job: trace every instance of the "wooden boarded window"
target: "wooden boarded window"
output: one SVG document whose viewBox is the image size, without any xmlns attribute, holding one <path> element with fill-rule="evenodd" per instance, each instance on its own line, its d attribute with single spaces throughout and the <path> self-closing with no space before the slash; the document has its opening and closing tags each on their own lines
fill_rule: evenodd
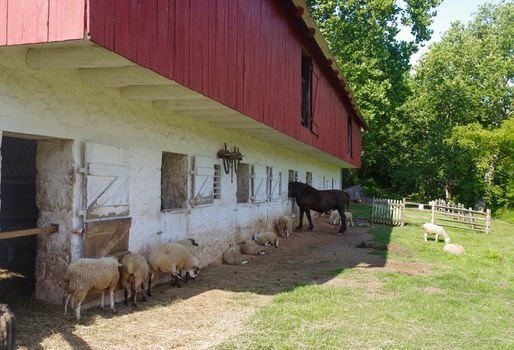
<svg viewBox="0 0 514 350">
<path fill-rule="evenodd" d="M 281 172 L 277 171 L 274 172 L 272 167 L 268 167 L 268 172 L 269 178 L 268 176 L 269 186 L 269 198 L 268 196 L 269 201 L 277 201 L 280 199 L 281 191 Z"/>
<path fill-rule="evenodd" d="M 301 124 L 305 127 L 311 129 L 312 127 L 312 63 L 312 59 L 306 51 L 302 50 L 301 63 Z"/>
<path fill-rule="evenodd" d="M 221 199 L 221 165 L 219 164 L 214 164 L 214 172 L 213 187 L 214 199 Z"/>
<path fill-rule="evenodd" d="M 298 181 L 298 171 L 294 170 L 289 170 L 288 173 L 288 180 L 289 182 L 293 182 Z"/>
<path fill-rule="evenodd" d="M 250 168 L 249 164 L 241 163 L 238 168 L 237 174 L 237 190 L 236 195 L 237 203 L 245 203 L 249 201 L 250 185 Z"/>
<path fill-rule="evenodd" d="M 199 206 L 212 204 L 214 200 L 214 172 L 215 174 L 214 161 L 212 158 L 201 156 L 195 156 L 194 160 L 193 181 L 193 195 L 192 206 Z"/>
<path fill-rule="evenodd" d="M 253 202 L 257 203 L 266 201 L 268 197 L 268 190 L 267 186 L 268 182 L 268 178 L 267 167 L 263 166 L 254 165 L 253 167 L 251 179 L 252 181 L 252 196 L 251 198 Z"/>
<path fill-rule="evenodd" d="M 161 179 L 161 210 L 187 208 L 187 193 L 188 171 L 188 157 L 187 155 L 168 152 L 162 152 Z"/>
<path fill-rule="evenodd" d="M 306 183 L 311 186 L 313 185 L 312 180 L 313 179 L 312 176 L 312 172 L 306 172 Z"/>
</svg>

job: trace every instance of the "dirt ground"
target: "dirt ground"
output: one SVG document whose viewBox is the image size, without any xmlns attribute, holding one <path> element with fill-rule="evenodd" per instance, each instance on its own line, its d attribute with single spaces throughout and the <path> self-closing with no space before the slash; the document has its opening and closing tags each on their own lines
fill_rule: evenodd
<svg viewBox="0 0 514 350">
<path fill-rule="evenodd" d="M 161 284 L 154 289 L 153 296 L 145 303 L 139 302 L 137 310 L 117 303 L 118 314 L 112 315 L 107 307 L 103 310 L 98 307 L 83 310 L 81 323 L 77 325 L 73 312 L 63 317 L 61 306 L 44 304 L 27 297 L 13 299 L 8 302 L 18 318 L 18 347 L 25 349 L 211 349 L 235 336 L 243 329 L 245 321 L 260 307 L 269 303 L 274 295 L 288 288 L 292 288 L 301 283 L 316 283 L 352 288 L 356 282 L 333 277 L 328 271 L 350 268 L 367 268 L 415 274 L 428 272 L 431 267 L 423 264 L 394 261 L 370 254 L 372 248 L 355 248 L 359 244 L 372 238 L 367 227 L 351 227 L 343 237 L 336 235 L 337 228 L 331 226 L 322 219 L 315 219 L 315 230 L 294 232 L 291 237 L 280 241 L 280 248 L 267 247 L 268 255 L 253 257 L 247 265 L 233 266 L 213 264 L 203 269 L 197 279 L 178 288 L 170 288 L 169 284 Z M 371 293 L 380 287 L 373 283 L 366 286 Z M 391 245 L 379 249 L 400 249 Z M 408 256 L 409 251 L 401 252 Z"/>
</svg>

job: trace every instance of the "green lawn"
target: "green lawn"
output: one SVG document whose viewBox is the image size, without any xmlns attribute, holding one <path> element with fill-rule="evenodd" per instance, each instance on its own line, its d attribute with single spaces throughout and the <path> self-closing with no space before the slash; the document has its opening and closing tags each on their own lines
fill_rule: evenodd
<svg viewBox="0 0 514 350">
<path fill-rule="evenodd" d="M 504 222 L 494 221 L 492 235 L 447 229 L 453 241 L 463 245 L 466 251 L 464 256 L 451 256 L 442 251 L 443 244 L 425 243 L 420 237 L 420 226 L 411 225 L 404 228 L 380 226 L 371 231 L 378 243 L 391 243 L 396 247 L 405 247 L 409 254 L 402 253 L 402 248 L 376 252 L 396 261 L 419 262 L 432 264 L 430 273 L 415 275 L 387 272 L 382 270 L 354 269 L 327 271 L 326 275 L 353 282 L 338 286 L 303 285 L 276 295 L 271 304 L 260 308 L 245 325 L 245 331 L 229 343 L 223 345 L 221 349 L 367 349 L 371 348 L 414 349 L 514 349 L 514 308 L 513 267 L 514 225 Z M 352 205 L 352 211 L 359 212 Z"/>
</svg>

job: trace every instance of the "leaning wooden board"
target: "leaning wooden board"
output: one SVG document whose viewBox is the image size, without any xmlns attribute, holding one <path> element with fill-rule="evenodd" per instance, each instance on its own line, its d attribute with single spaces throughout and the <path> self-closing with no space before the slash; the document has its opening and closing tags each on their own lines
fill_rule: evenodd
<svg viewBox="0 0 514 350">
<path fill-rule="evenodd" d="M 131 218 L 123 218 L 104 221 L 86 223 L 86 228 L 84 242 L 84 257 L 95 258 L 111 255 L 119 252 L 128 250 L 129 232 L 131 224 Z"/>
</svg>

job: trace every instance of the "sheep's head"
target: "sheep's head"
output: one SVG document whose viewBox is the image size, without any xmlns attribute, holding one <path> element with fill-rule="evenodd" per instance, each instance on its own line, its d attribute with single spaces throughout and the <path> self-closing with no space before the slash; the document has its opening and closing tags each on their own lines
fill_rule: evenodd
<svg viewBox="0 0 514 350">
<path fill-rule="evenodd" d="M 187 271 L 191 279 L 194 279 L 199 275 L 200 269 L 198 266 L 194 266 L 193 268 Z"/>
</svg>

